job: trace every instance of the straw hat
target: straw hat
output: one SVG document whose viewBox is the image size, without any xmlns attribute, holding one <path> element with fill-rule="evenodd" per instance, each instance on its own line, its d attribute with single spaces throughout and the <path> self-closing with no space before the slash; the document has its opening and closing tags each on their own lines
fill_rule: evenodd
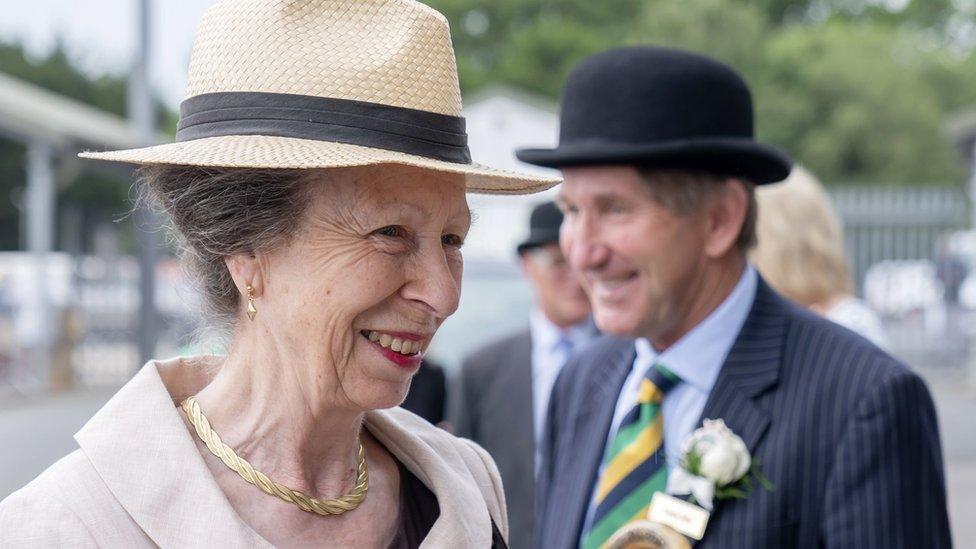
<svg viewBox="0 0 976 549">
<path fill-rule="evenodd" d="M 468 151 L 457 72 L 448 23 L 440 13 L 414 0 L 220 0 L 206 12 L 197 31 L 190 62 L 186 98 L 182 105 L 175 143 L 130 150 L 80 154 L 86 158 L 141 164 L 165 164 L 253 168 L 322 168 L 397 163 L 466 175 L 468 191 L 495 194 L 524 194 L 548 189 L 560 180 L 498 170 L 472 163 Z"/>
</svg>

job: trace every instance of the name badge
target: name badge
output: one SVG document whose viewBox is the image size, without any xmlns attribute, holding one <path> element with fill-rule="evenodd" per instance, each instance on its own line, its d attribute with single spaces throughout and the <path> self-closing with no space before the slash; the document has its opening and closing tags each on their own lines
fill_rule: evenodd
<svg viewBox="0 0 976 549">
<path fill-rule="evenodd" d="M 669 526 L 675 530 L 695 540 L 702 540 L 710 513 L 703 508 L 662 492 L 656 492 L 652 498 L 647 516 L 648 520 Z"/>
</svg>

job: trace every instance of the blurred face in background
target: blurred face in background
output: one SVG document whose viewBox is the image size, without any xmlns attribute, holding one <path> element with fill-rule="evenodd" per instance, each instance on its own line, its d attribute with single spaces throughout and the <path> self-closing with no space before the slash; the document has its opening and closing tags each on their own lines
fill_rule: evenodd
<svg viewBox="0 0 976 549">
<path fill-rule="evenodd" d="M 579 281 L 572 272 L 558 244 L 554 243 L 529 249 L 523 253 L 521 261 L 523 270 L 533 287 L 537 304 L 549 321 L 561 328 L 566 328 L 584 321 L 590 313 L 590 303 Z"/>
</svg>

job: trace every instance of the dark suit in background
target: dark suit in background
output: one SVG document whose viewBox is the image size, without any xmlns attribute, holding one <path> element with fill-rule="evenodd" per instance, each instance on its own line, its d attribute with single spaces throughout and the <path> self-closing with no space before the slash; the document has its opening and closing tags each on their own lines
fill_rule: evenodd
<svg viewBox="0 0 976 549">
<path fill-rule="evenodd" d="M 942 457 L 934 405 L 922 379 L 858 335 L 786 302 L 760 280 L 753 306 L 708 398 L 701 418 L 722 419 L 743 441 L 776 487 L 772 492 L 757 488 L 745 500 L 717 500 L 703 539 L 696 548 L 941 548 L 950 546 Z M 577 545 L 609 431 L 617 397 L 635 358 L 634 343 L 605 337 L 567 363 L 553 391 L 537 489 L 538 533 L 537 548 L 562 549 Z"/>
<path fill-rule="evenodd" d="M 419 370 L 413 377 L 409 391 L 401 407 L 406 409 L 422 417 L 432 424 L 436 425 L 445 419 L 446 399 L 446 378 L 443 368 L 435 363 L 424 359 Z"/>
<path fill-rule="evenodd" d="M 472 439 L 488 451 L 498 466 L 505 490 L 510 524 L 510 544 L 513 549 L 527 549 L 531 546 L 534 518 L 534 488 L 536 465 L 540 458 L 535 439 L 542 436 L 549 395 L 559 372 L 577 348 L 592 339 L 597 331 L 590 318 L 590 302 L 558 246 L 560 228 L 564 216 L 552 201 L 534 206 L 529 219 L 529 235 L 516 249 L 523 274 L 533 290 L 535 302 L 528 329 L 488 345 L 466 358 L 462 364 L 452 405 L 455 434 Z"/>
<path fill-rule="evenodd" d="M 510 548 L 521 549 L 531 547 L 534 503 L 534 461 L 535 447 L 533 429 L 531 338 L 529 329 L 488 345 L 466 358 L 462 365 L 458 387 L 459 396 L 453 420 L 456 435 L 474 440 L 488 451 L 496 462 L 503 481 L 509 517 L 510 535 Z"/>
</svg>

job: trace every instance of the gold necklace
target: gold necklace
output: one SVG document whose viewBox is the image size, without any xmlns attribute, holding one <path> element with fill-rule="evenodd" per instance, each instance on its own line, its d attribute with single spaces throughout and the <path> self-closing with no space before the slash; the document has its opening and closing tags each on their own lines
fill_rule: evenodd
<svg viewBox="0 0 976 549">
<path fill-rule="evenodd" d="M 244 480 L 258 488 L 263 492 L 294 504 L 303 510 L 321 515 L 339 515 L 357 508 L 365 498 L 368 488 L 368 475 L 364 448 L 361 439 L 359 443 L 359 459 L 357 485 L 348 493 L 335 499 L 317 499 L 297 490 L 293 490 L 270 479 L 264 474 L 254 469 L 249 462 L 237 455 L 228 445 L 224 444 L 217 433 L 213 431 L 208 420 L 201 410 L 195 398 L 191 396 L 182 402 L 181 406 L 200 439 L 205 443 L 212 454 L 221 459 L 226 466 L 240 475 Z"/>
</svg>

